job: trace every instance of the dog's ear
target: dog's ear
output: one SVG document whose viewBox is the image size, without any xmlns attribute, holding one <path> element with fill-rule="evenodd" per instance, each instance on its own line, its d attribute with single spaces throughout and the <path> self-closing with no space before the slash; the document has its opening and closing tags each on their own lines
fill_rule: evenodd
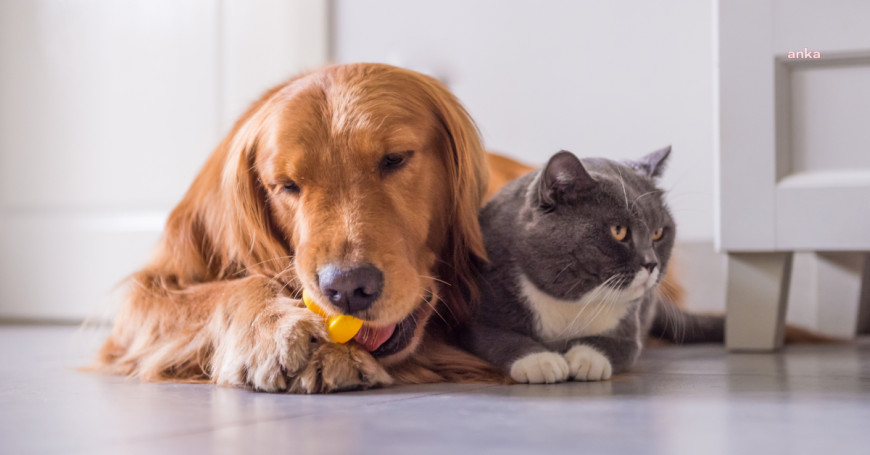
<svg viewBox="0 0 870 455">
<path fill-rule="evenodd" d="M 453 313 L 460 321 L 469 315 L 467 300 L 477 301 L 479 294 L 476 284 L 480 265 L 486 261 L 486 253 L 479 224 L 478 215 L 487 188 L 489 175 L 484 147 L 481 142 L 477 127 L 458 99 L 436 80 L 422 75 L 426 82 L 426 87 L 436 115 L 444 128 L 445 162 L 451 186 L 447 246 L 442 263 L 441 278 L 453 285 L 444 288 L 445 302 L 450 305 Z"/>
<path fill-rule="evenodd" d="M 266 191 L 257 172 L 255 164 L 259 139 L 267 126 L 268 111 L 273 107 L 268 101 L 242 125 L 237 133 L 228 144 L 229 148 L 220 183 L 221 208 L 223 215 L 223 229 L 226 233 L 226 245 L 232 249 L 230 256 L 234 261 L 243 265 L 248 273 L 262 273 L 272 277 L 284 269 L 284 262 L 275 260 L 289 256 L 285 243 L 275 237 L 271 215 L 267 205 Z"/>
<path fill-rule="evenodd" d="M 229 278 L 244 271 L 272 276 L 282 271 L 287 264 L 275 259 L 289 257 L 285 243 L 274 237 L 264 191 L 254 166 L 258 139 L 262 133 L 270 106 L 269 100 L 282 86 L 271 90 L 251 106 L 217 147 L 192 184 L 181 203 L 170 214 L 163 237 L 152 264 L 165 268 L 180 281 L 203 281 Z"/>
</svg>

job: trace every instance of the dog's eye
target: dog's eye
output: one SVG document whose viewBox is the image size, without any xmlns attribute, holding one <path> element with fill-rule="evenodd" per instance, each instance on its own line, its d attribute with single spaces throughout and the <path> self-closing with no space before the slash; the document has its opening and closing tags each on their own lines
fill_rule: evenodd
<svg viewBox="0 0 870 455">
<path fill-rule="evenodd" d="M 283 183 L 282 187 L 282 191 L 292 194 L 297 194 L 301 191 L 300 187 L 293 181 L 289 180 Z"/>
<path fill-rule="evenodd" d="M 405 165 L 413 154 L 414 152 L 409 150 L 409 151 L 398 152 L 386 154 L 382 159 L 379 166 L 382 173 L 388 173 L 399 169 Z"/>
</svg>

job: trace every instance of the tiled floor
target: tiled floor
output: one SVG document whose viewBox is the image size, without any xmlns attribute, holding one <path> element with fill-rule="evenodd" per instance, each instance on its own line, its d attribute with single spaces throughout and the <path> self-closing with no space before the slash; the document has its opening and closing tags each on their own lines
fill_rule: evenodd
<svg viewBox="0 0 870 455">
<path fill-rule="evenodd" d="M 0 454 L 41 453 L 171 454 L 176 453 L 306 453 L 439 454 L 489 453 L 716 454 L 870 454 L 870 339 L 846 346 L 795 346 L 778 355 L 728 354 L 718 346 L 671 347 L 648 350 L 633 372 L 602 383 L 576 383 L 547 386 L 416 386 L 322 396 L 271 395 L 203 385 L 151 384 L 79 372 L 74 368 L 84 364 L 101 335 L 60 327 L 0 327 Z"/>
</svg>

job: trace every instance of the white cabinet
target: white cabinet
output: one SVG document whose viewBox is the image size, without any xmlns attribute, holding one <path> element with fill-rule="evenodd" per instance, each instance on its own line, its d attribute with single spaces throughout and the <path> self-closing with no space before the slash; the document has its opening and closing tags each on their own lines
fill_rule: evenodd
<svg viewBox="0 0 870 455">
<path fill-rule="evenodd" d="M 719 88 L 720 117 L 718 246 L 729 254 L 727 345 L 733 349 L 774 349 L 780 345 L 794 251 L 819 252 L 818 288 L 826 291 L 817 293 L 819 311 L 851 312 L 840 324 L 857 326 L 858 298 L 865 252 L 870 250 L 870 30 L 867 26 L 870 2 L 838 0 L 830 1 L 723 0 L 719 2 Z M 844 269 L 837 264 L 853 264 Z"/>
</svg>

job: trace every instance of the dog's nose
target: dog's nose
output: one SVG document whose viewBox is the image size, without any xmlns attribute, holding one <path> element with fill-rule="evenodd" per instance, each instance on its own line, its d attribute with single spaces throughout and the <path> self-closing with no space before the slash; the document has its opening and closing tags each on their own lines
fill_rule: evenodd
<svg viewBox="0 0 870 455">
<path fill-rule="evenodd" d="M 657 262 L 648 262 L 641 265 L 651 274 L 657 265 Z"/>
<path fill-rule="evenodd" d="M 329 264 L 322 267 L 318 273 L 318 280 L 321 291 L 325 297 L 349 315 L 369 308 L 382 292 L 384 280 L 382 271 L 370 263 L 354 266 L 341 266 L 333 264 Z"/>
</svg>

